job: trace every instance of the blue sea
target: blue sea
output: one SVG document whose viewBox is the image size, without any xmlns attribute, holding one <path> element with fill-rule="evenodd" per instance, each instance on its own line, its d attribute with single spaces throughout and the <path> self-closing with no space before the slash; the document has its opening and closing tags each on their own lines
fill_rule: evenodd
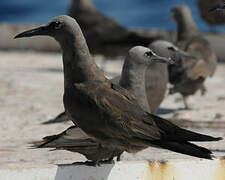
<svg viewBox="0 0 225 180">
<path fill-rule="evenodd" d="M 197 23 L 201 31 L 208 31 L 211 29 L 209 27 L 199 16 L 197 5 L 197 0 L 115 0 L 111 1 L 105 0 L 93 0 L 98 10 L 106 14 L 111 17 L 115 18 L 118 22 L 127 27 L 132 28 L 156 28 L 172 30 L 176 30 L 176 25 L 174 22 L 170 23 L 168 21 L 170 14 L 170 9 L 174 6 L 180 4 L 184 4 L 188 5 L 191 9 L 193 14 L 194 19 Z M 62 14 L 66 14 L 70 4 L 71 0 L 5 0 L 1 0 L 0 5 L 0 22 L 17 23 L 45 23 L 51 18 L 58 15 Z M 225 26 L 221 26 L 216 28 L 217 31 L 225 31 Z"/>
</svg>

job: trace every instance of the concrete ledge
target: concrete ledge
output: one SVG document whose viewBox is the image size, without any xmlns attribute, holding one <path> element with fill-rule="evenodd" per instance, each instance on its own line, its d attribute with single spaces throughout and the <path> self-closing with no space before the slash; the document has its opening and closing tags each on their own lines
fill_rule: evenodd
<svg viewBox="0 0 225 180">
<path fill-rule="evenodd" d="M 91 167 L 83 165 L 51 165 L 43 167 L 34 167 L 4 168 L 0 168 L 0 175 L 1 179 L 8 180 L 225 180 L 225 160 L 215 160 L 213 161 L 207 160 L 185 161 L 174 161 L 165 162 L 129 161 L 125 161 L 119 162 L 114 165 L 104 165 L 100 167 Z"/>
</svg>

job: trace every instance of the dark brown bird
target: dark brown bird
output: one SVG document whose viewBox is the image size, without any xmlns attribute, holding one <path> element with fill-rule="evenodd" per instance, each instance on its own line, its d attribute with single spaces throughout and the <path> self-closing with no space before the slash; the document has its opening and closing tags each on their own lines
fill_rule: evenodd
<svg viewBox="0 0 225 180">
<path fill-rule="evenodd" d="M 148 104 L 149 105 L 157 110 L 158 107 L 163 98 L 168 80 L 167 71 L 167 67 L 161 66 L 157 66 L 157 64 L 161 65 L 162 63 L 154 63 L 154 60 L 147 62 L 140 58 L 138 60 L 133 57 L 131 51 L 139 49 L 144 51 L 138 51 L 133 54 L 144 54 L 138 57 L 144 57 L 145 50 L 149 53 L 149 49 L 145 48 L 137 47 L 132 49 L 131 48 L 129 55 L 125 59 L 123 69 L 121 75 L 111 80 L 117 84 L 124 88 L 125 88 L 134 95 L 137 99 L 140 106 L 147 111 L 150 111 Z M 96 159 L 97 150 L 97 143 L 87 135 L 83 136 L 85 133 L 76 126 L 72 126 L 62 133 L 56 135 L 44 137 L 42 141 L 33 142 L 35 148 L 46 148 L 63 149 L 75 152 L 78 152 L 86 156 L 87 159 L 92 161 Z M 191 55 L 184 52 L 171 43 L 163 40 L 159 40 L 150 44 L 150 49 L 152 49 L 156 52 L 167 58 L 172 57 L 176 61 L 181 56 L 186 56 L 190 57 Z M 117 152 L 113 153 L 110 149 L 104 148 L 105 153 L 101 155 L 101 159 L 107 160 L 108 157 L 110 163 L 114 154 L 119 161 L 121 152 Z M 48 121 L 48 123 L 53 123 L 65 121 L 69 119 L 64 112 L 59 115 L 53 120 Z M 154 99 L 155 105 L 148 101 L 151 100 Z M 148 78 L 147 82 L 143 79 Z M 150 85 L 153 81 L 154 86 Z M 82 135 L 78 135 L 80 131 Z"/>
<path fill-rule="evenodd" d="M 198 7 L 200 14 L 201 18 L 213 29 L 213 26 L 224 25 L 225 25 L 225 12 L 219 10 L 220 7 L 223 6 L 223 0 L 198 0 Z"/>
<path fill-rule="evenodd" d="M 221 139 L 200 134 L 180 128 L 166 120 L 146 112 L 141 109 L 133 95 L 126 90 L 108 80 L 100 70 L 95 63 L 89 52 L 87 45 L 79 26 L 73 18 L 63 15 L 53 19 L 46 25 L 18 34 L 15 38 L 29 37 L 39 35 L 47 35 L 56 39 L 59 43 L 63 52 L 64 78 L 64 104 L 66 112 L 74 123 L 78 125 L 87 135 L 95 140 L 98 144 L 98 154 L 102 153 L 102 147 L 112 148 L 112 151 L 117 150 L 131 152 L 136 152 L 150 146 L 154 146 L 185 154 L 202 158 L 212 159 L 212 152 L 205 148 L 193 144 L 188 141 L 216 141 Z M 146 58 L 152 57 L 150 53 Z M 97 158 L 96 163 L 101 159 Z"/>
<path fill-rule="evenodd" d="M 147 46 L 151 42 L 156 39 L 161 38 L 165 38 L 163 34 L 157 33 L 149 35 L 148 33 L 143 33 L 132 31 L 130 31 L 121 25 L 115 20 L 102 13 L 97 10 L 92 0 L 72 0 L 71 5 L 69 11 L 69 15 L 77 20 L 77 21 L 80 26 L 87 41 L 87 43 L 92 54 L 102 54 L 112 56 L 125 55 L 128 50 L 134 46 L 140 45 Z"/>
<path fill-rule="evenodd" d="M 216 67 L 217 59 L 215 53 L 213 52 L 209 43 L 206 39 L 203 38 L 196 25 L 192 17 L 190 9 L 184 5 L 180 5 L 173 8 L 172 11 L 173 17 L 176 21 L 177 25 L 177 40 L 176 44 L 179 48 L 192 54 L 196 58 L 180 58 L 179 62 L 173 65 L 169 65 L 169 79 L 170 83 L 174 86 L 169 93 L 179 92 L 183 96 L 184 100 L 185 108 L 190 108 L 187 103 L 187 97 L 194 94 L 197 90 L 201 90 L 203 96 L 206 90 L 204 84 L 205 79 L 213 75 L 215 71 Z"/>
<path fill-rule="evenodd" d="M 147 111 L 149 111 L 148 103 L 146 97 L 145 86 L 145 82 L 144 80 L 145 76 L 145 72 L 147 68 L 147 65 L 151 65 L 156 62 L 163 63 L 169 63 L 170 61 L 162 57 L 157 56 L 155 53 L 148 48 L 138 46 L 133 48 L 129 51 L 127 56 L 125 59 L 121 77 L 113 79 L 112 81 L 122 85 L 137 97 L 139 97 L 137 100 L 141 107 Z M 98 149 L 97 142 L 92 139 L 84 132 L 80 128 L 76 126 L 72 126 L 63 132 L 59 134 L 45 137 L 42 141 L 32 142 L 33 146 L 37 148 L 46 148 L 63 149 L 68 150 L 74 152 L 78 152 L 86 156 L 88 160 L 96 161 Z M 121 159 L 120 158 L 121 151 L 112 151 L 111 148 L 103 147 L 100 159 L 110 161 L 112 160 L 114 156 L 117 156 L 117 160 Z M 69 120 L 64 112 L 57 117 L 60 119 L 64 118 Z M 151 56 L 147 59 L 146 56 Z"/>
<path fill-rule="evenodd" d="M 217 3 L 213 5 L 211 4 L 210 8 L 209 6 L 208 8 L 208 12 L 214 12 L 218 10 L 222 10 L 225 9 L 225 2 L 217 0 L 219 1 Z"/>
</svg>

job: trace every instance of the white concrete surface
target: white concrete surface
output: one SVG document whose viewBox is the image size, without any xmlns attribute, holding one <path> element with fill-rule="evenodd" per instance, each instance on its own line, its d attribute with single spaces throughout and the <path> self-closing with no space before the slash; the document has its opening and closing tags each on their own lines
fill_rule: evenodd
<svg viewBox="0 0 225 180">
<path fill-rule="evenodd" d="M 40 180 L 64 180 L 65 178 L 79 180 L 99 180 L 100 176 L 104 180 L 108 178 L 119 180 L 133 180 L 129 177 L 134 177 L 138 180 L 147 179 L 165 180 L 201 179 L 205 180 L 212 179 L 225 180 L 224 173 L 224 161 L 200 161 L 196 158 L 160 149 L 150 148 L 136 154 L 123 153 L 122 158 L 122 162 L 115 165 L 106 165 L 102 167 L 94 168 L 83 166 L 65 166 L 47 165 L 50 164 L 65 164 L 86 160 L 81 154 L 64 151 L 49 151 L 49 149 L 29 149 L 29 142 L 39 140 L 44 136 L 51 135 L 63 131 L 73 123 L 69 122 L 63 124 L 43 125 L 41 123 L 55 116 L 59 113 L 63 111 L 62 99 L 63 89 L 63 79 L 61 54 L 49 53 L 40 53 L 29 51 L 22 52 L 6 51 L 0 51 L 0 120 L 1 124 L 0 129 L 0 180 Z M 172 119 L 187 119 L 189 123 L 185 122 L 187 128 L 198 132 L 216 136 L 220 136 L 225 137 L 225 113 L 224 109 L 225 101 L 225 65 L 220 63 L 214 76 L 206 81 L 206 86 L 208 90 L 207 94 L 202 97 L 199 92 L 194 96 L 193 109 L 188 111 L 179 110 L 178 108 L 183 107 L 183 102 L 178 100 L 179 95 L 167 96 L 164 101 L 161 107 L 169 113 L 159 115 Z M 122 61 L 118 59 L 117 61 L 102 61 L 106 59 L 101 56 L 95 56 L 95 58 L 101 68 L 103 68 L 108 77 L 113 77 L 121 72 Z M 198 144 L 211 149 L 216 155 L 221 157 L 225 155 L 225 140 L 217 142 L 202 143 Z M 165 160 L 170 163 L 150 163 L 144 162 L 141 160 Z M 180 124 L 184 124 L 184 120 L 181 120 Z M 140 174 L 147 176 L 139 177 Z M 180 159 L 176 162 L 174 159 Z"/>
<path fill-rule="evenodd" d="M 130 161 L 119 162 L 114 165 L 105 165 L 98 167 L 91 167 L 83 165 L 75 166 L 77 165 L 51 165 L 44 167 L 23 167 L 7 169 L 0 169 L 0 175 L 1 179 L 8 180 L 225 180 L 225 160 L 216 160 L 212 161 L 208 160 L 197 160 L 195 161 L 181 161 L 159 162 L 154 162 L 150 163 L 146 161 Z"/>
</svg>

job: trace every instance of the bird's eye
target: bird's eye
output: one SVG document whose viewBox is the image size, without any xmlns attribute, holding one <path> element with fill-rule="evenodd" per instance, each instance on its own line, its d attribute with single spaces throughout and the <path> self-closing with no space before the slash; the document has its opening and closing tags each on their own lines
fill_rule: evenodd
<svg viewBox="0 0 225 180">
<path fill-rule="evenodd" d="M 51 25 L 54 29 L 60 29 L 62 25 L 62 23 L 58 21 L 54 21 L 56 22 L 52 22 Z"/>
<path fill-rule="evenodd" d="M 171 46 L 167 48 L 169 49 L 168 50 L 172 51 L 176 51 L 177 50 L 173 47 Z"/>
<path fill-rule="evenodd" d="M 146 51 L 144 55 L 147 57 L 150 57 L 154 55 L 152 51 L 148 51 L 147 53 Z"/>
</svg>

